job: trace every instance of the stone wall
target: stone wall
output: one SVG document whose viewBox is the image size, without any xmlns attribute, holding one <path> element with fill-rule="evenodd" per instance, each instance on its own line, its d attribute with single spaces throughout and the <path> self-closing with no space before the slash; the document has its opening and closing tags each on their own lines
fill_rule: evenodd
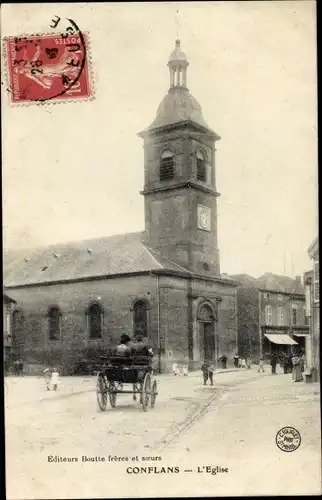
<svg viewBox="0 0 322 500">
<path fill-rule="evenodd" d="M 139 276 L 52 285 L 29 287 L 11 290 L 13 296 L 17 301 L 23 313 L 23 341 L 19 337 L 19 344 L 23 343 L 24 360 L 29 363 L 56 364 L 61 366 L 62 371 L 73 371 L 76 362 L 81 358 L 103 354 L 109 348 L 115 345 L 122 333 L 133 334 L 132 311 L 132 306 L 135 300 L 141 298 L 147 300 L 149 307 L 149 328 L 152 344 L 157 345 L 156 332 L 157 312 L 155 278 L 151 276 Z M 104 311 L 103 320 L 103 339 L 91 340 L 88 335 L 86 311 L 89 305 L 94 302 L 100 303 Z M 57 341 L 50 341 L 48 333 L 48 309 L 53 306 L 58 306 L 61 312 L 61 339 Z"/>
<path fill-rule="evenodd" d="M 189 348 L 189 341 L 196 340 L 198 333 L 197 309 L 203 302 L 208 301 L 216 313 L 215 328 L 217 348 L 216 357 L 226 354 L 231 360 L 236 348 L 236 288 L 232 285 L 228 285 L 204 279 L 192 279 L 163 275 L 158 277 L 153 274 L 141 275 L 56 285 L 36 286 L 10 290 L 12 297 L 16 299 L 23 314 L 23 321 L 21 326 L 19 341 L 23 348 L 23 356 L 26 363 L 57 365 L 63 373 L 73 373 L 80 360 L 98 358 L 116 345 L 122 333 L 133 335 L 133 303 L 138 299 L 145 299 L 149 305 L 148 318 L 149 338 L 155 350 L 157 365 L 161 364 L 162 371 L 170 371 L 174 361 L 189 362 L 191 368 L 200 365 L 200 355 Z M 94 302 L 100 304 L 103 309 L 103 338 L 94 340 L 89 338 L 86 312 L 89 305 Z M 61 339 L 54 342 L 49 339 L 48 309 L 53 306 L 58 306 L 61 312 Z"/>
</svg>

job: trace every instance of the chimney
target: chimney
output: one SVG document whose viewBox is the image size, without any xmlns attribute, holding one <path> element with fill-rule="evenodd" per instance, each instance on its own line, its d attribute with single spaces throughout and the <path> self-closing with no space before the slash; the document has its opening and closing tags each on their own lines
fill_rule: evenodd
<svg viewBox="0 0 322 500">
<path fill-rule="evenodd" d="M 302 281 L 301 276 L 295 276 L 295 292 L 298 293 L 302 293 Z"/>
</svg>

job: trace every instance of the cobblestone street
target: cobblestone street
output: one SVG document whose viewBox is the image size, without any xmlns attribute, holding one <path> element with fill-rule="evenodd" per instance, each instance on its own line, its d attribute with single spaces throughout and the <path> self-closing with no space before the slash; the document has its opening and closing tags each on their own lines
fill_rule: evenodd
<svg viewBox="0 0 322 500">
<path fill-rule="evenodd" d="M 7 498 L 12 499 L 37 497 L 42 498 L 132 496 L 149 495 L 180 496 L 189 495 L 193 484 L 193 495 L 255 494 L 265 490 L 265 494 L 320 493 L 319 387 L 315 384 L 292 384 L 290 375 L 272 376 L 252 369 L 216 374 L 214 387 L 202 387 L 200 373 L 192 373 L 187 377 L 159 376 L 159 395 L 154 409 L 143 412 L 139 404 L 132 401 L 131 395 L 118 396 L 116 408 L 101 412 L 97 409 L 94 377 L 82 378 L 78 377 L 62 378 L 58 393 L 45 391 L 43 380 L 36 377 L 6 378 L 6 416 Z M 275 442 L 276 432 L 284 426 L 293 426 L 301 433 L 302 445 L 293 453 L 286 453 L 278 449 Z M 127 467 L 143 467 L 180 467 L 180 474 L 135 474 L 126 472 Z M 206 465 L 228 467 L 229 473 L 207 474 L 202 467 Z M 75 462 L 62 462 L 48 461 L 49 456 L 74 458 Z M 82 461 L 82 456 L 96 458 L 100 461 Z M 150 457 L 150 462 L 143 461 L 141 457 Z"/>
</svg>

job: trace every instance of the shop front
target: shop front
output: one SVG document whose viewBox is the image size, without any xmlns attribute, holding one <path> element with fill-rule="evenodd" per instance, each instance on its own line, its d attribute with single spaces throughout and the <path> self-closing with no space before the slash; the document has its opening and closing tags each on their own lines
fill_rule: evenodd
<svg viewBox="0 0 322 500">
<path fill-rule="evenodd" d="M 298 342 L 291 337 L 289 329 L 285 329 L 263 328 L 263 354 L 264 358 L 270 358 L 273 353 L 280 357 L 290 355 L 294 346 L 299 346 Z"/>
</svg>

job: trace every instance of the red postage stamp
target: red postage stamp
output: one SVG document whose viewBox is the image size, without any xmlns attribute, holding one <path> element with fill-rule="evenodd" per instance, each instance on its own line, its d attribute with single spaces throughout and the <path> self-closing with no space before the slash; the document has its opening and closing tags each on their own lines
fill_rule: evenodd
<svg viewBox="0 0 322 500">
<path fill-rule="evenodd" d="M 10 99 L 12 104 L 34 101 L 38 102 L 83 99 L 91 97 L 92 93 L 89 71 L 88 50 L 88 36 L 78 32 L 71 35 L 67 34 L 56 34 L 10 37 L 5 40 L 7 70 L 8 74 Z"/>
</svg>

